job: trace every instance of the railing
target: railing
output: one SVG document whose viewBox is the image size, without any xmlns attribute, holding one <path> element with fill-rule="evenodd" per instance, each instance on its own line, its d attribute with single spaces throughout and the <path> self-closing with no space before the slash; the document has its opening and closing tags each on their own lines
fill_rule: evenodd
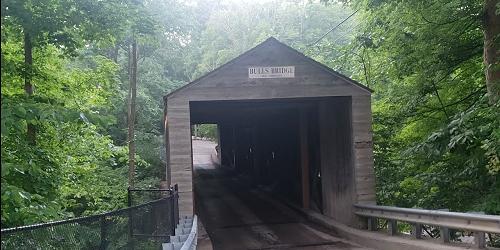
<svg viewBox="0 0 500 250">
<path fill-rule="evenodd" d="M 387 220 L 387 227 L 389 234 L 394 235 L 398 233 L 397 221 L 410 223 L 412 227 L 411 232 L 412 236 L 417 239 L 421 239 L 423 225 L 439 227 L 441 242 L 446 243 L 450 241 L 450 228 L 460 230 L 473 232 L 475 246 L 482 249 L 486 246 L 485 233 L 500 233 L 500 216 L 488 215 L 473 213 L 463 213 L 451 212 L 440 210 L 432 210 L 403 208 L 384 206 L 355 204 L 355 214 L 367 218 L 367 223 L 368 229 L 373 231 L 378 230 L 378 219 L 383 219 Z"/>
<path fill-rule="evenodd" d="M 1 229 L 1 249 L 124 249 L 158 249 L 162 243 L 170 241 L 170 236 L 175 234 L 175 228 L 178 223 L 178 197 L 177 188 L 173 188 L 158 199 L 122 209 L 96 215 L 65 220 L 26 226 L 5 229 Z"/>
<path fill-rule="evenodd" d="M 177 191 L 177 185 L 175 185 L 175 186 L 169 189 L 132 189 L 130 188 L 126 191 L 128 191 L 127 196 L 128 206 L 133 206 L 144 203 L 150 201 L 160 199 L 164 197 L 169 196 L 173 194 Z"/>
</svg>

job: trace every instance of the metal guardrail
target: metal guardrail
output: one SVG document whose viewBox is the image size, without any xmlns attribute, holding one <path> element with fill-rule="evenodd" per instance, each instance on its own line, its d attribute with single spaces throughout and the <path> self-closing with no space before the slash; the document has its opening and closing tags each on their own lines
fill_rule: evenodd
<svg viewBox="0 0 500 250">
<path fill-rule="evenodd" d="M 487 232 L 496 233 L 500 233 L 500 216 L 465 213 L 450 212 L 435 210 L 416 209 L 408 208 L 402 208 L 385 206 L 365 205 L 355 204 L 356 211 L 354 212 L 358 215 L 366 217 L 372 217 L 397 220 L 429 225 L 440 226 L 465 230 Z"/>
<path fill-rule="evenodd" d="M 485 248 L 485 233 L 500 233 L 500 216 L 479 214 L 475 213 L 465 213 L 451 212 L 439 210 L 432 210 L 383 206 L 359 204 L 355 204 L 355 214 L 364 217 L 368 219 L 368 230 L 377 230 L 377 218 L 388 220 L 388 230 L 391 235 L 397 234 L 397 221 L 410 222 L 413 226 L 412 233 L 415 238 L 420 239 L 422 236 L 422 225 L 430 225 L 440 228 L 441 239 L 444 243 L 449 242 L 449 228 L 473 232 L 475 239 L 476 247 Z"/>
</svg>

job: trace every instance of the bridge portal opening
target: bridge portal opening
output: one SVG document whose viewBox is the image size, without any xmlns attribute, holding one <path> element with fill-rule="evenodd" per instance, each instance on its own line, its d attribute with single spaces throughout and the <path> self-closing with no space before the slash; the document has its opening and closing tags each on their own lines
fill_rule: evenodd
<svg viewBox="0 0 500 250">
<path fill-rule="evenodd" d="M 298 98 L 271 100 L 201 101 L 190 102 L 190 121 L 195 124 L 217 124 L 218 161 L 222 170 L 244 177 L 255 187 L 260 187 L 288 201 L 300 206 L 323 212 L 323 203 L 322 164 L 321 147 L 336 147 L 336 152 L 326 153 L 323 157 L 323 164 L 331 164 L 333 160 L 338 164 L 349 166 L 351 161 L 349 108 L 350 104 L 350 97 L 325 97 L 321 98 Z M 346 169 L 338 168 L 343 171 L 343 176 L 337 180 L 331 180 L 331 171 L 327 171 L 327 186 L 332 181 L 336 181 L 335 185 L 344 186 L 344 192 L 349 190 L 352 173 Z M 193 166 L 197 167 L 194 161 Z"/>
</svg>

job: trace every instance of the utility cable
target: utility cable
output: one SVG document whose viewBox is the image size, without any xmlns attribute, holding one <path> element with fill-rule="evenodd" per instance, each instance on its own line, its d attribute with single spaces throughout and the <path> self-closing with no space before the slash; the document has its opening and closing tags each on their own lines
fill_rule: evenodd
<svg viewBox="0 0 500 250">
<path fill-rule="evenodd" d="M 355 11 L 339 23 L 327 32 L 324 34 L 314 42 L 308 45 L 307 48 L 308 48 L 315 45 L 329 34 L 336 29 L 341 25 L 348 20 L 358 12 L 358 10 Z"/>
</svg>

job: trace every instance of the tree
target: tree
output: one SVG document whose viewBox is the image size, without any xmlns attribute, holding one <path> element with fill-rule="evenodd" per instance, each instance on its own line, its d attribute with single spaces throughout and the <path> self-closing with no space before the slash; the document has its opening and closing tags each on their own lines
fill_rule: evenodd
<svg viewBox="0 0 500 250">
<path fill-rule="evenodd" d="M 2 1 L 2 22 L 6 22 L 6 25 L 11 25 L 23 33 L 24 53 L 24 89 L 26 94 L 31 97 L 34 93 L 34 89 L 32 80 L 34 72 L 33 61 L 33 48 L 41 48 L 49 44 L 57 46 L 70 55 L 75 55 L 75 50 L 81 47 L 87 42 L 99 40 L 103 38 L 109 38 L 111 34 L 115 33 L 120 30 L 120 26 L 115 26 L 123 21 L 121 14 L 123 13 L 123 8 L 120 1 L 107 1 L 103 2 L 89 1 L 76 1 L 70 0 L 54 2 L 43 0 L 30 0 L 26 1 L 10 0 Z M 35 125 L 30 121 L 28 121 L 27 128 L 27 137 L 31 144 L 35 144 L 36 132 Z"/>
<path fill-rule="evenodd" d="M 128 136 L 129 158 L 129 187 L 134 188 L 135 162 L 135 145 L 134 128 L 135 124 L 136 102 L 137 76 L 137 43 L 135 39 L 133 39 L 130 52 L 130 81 L 129 94 L 128 98 L 129 102 L 128 117 Z"/>
<path fill-rule="evenodd" d="M 120 172 L 124 164 L 122 158 L 127 152 L 120 149 L 106 136 L 101 134 L 104 126 L 110 126 L 114 121 L 104 114 L 110 112 L 106 102 L 116 93 L 116 64 L 90 52 L 92 47 L 105 46 L 120 36 L 135 4 L 121 1 L 9 1 L 2 1 L 2 185 L 2 226 L 15 226 L 69 216 L 85 214 L 124 206 L 125 190 L 111 191 L 121 183 L 126 183 L 126 179 Z M 21 130 L 28 131 L 28 137 L 22 135 Z M 143 162 L 138 158 L 138 165 L 144 166 Z"/>
<path fill-rule="evenodd" d="M 378 203 L 407 207 L 446 208 L 459 211 L 480 210 L 494 214 L 500 213 L 500 207 L 497 201 L 500 196 L 498 177 L 500 146 L 498 104 L 488 104 L 487 92 L 492 98 L 490 83 L 483 70 L 490 74 L 497 59 L 489 58 L 486 52 L 498 44 L 487 39 L 488 27 L 485 23 L 485 13 L 491 13 L 492 4 L 488 1 L 467 1 L 463 0 L 443 1 L 382 1 L 361 0 L 349 2 L 358 12 L 360 25 L 357 30 L 355 40 L 341 50 L 344 56 L 333 60 L 332 64 L 342 65 L 340 70 L 375 89 L 373 110 L 374 118 L 374 140 Z"/>
<path fill-rule="evenodd" d="M 499 54 L 500 46 L 500 1 L 496 0 L 485 0 L 484 9 L 484 62 L 486 70 L 486 84 L 489 95 L 489 100 L 491 104 L 495 104 L 499 100 L 500 94 L 500 58 Z"/>
</svg>

